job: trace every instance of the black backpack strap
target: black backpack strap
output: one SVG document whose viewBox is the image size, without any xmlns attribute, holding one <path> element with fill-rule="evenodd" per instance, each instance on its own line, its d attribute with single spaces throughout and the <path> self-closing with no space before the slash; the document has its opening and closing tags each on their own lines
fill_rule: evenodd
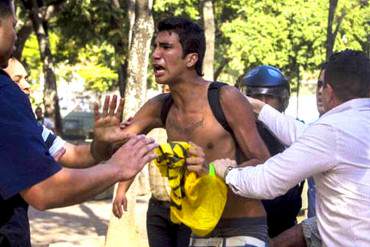
<svg viewBox="0 0 370 247">
<path fill-rule="evenodd" d="M 222 127 L 230 133 L 233 133 L 232 130 L 227 121 L 221 106 L 219 97 L 220 93 L 220 88 L 228 84 L 224 83 L 218 82 L 213 82 L 209 85 L 208 92 L 208 98 L 209 104 L 214 115 L 216 119 L 222 126 Z"/>
<path fill-rule="evenodd" d="M 161 112 L 161 115 L 160 115 L 163 126 L 167 125 L 166 124 L 166 120 L 170 109 L 173 103 L 173 100 L 170 93 L 169 93 L 164 96 Z"/>
<path fill-rule="evenodd" d="M 235 136 L 233 131 L 228 123 L 223 111 L 222 108 L 220 101 L 220 90 L 223 86 L 228 85 L 228 84 L 220 82 L 213 82 L 209 85 L 208 94 L 208 99 L 212 112 L 216 119 L 221 125 L 225 130 L 229 132 L 236 143 L 236 156 L 236 160 L 238 163 L 242 161 L 242 156 L 243 158 L 242 152 L 236 140 L 237 140 Z"/>
</svg>

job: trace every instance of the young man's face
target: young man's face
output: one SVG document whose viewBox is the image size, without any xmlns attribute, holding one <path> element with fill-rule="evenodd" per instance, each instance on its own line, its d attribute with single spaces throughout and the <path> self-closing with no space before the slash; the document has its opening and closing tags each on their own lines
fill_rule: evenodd
<svg viewBox="0 0 370 247">
<path fill-rule="evenodd" d="M 7 67 L 8 61 L 8 60 L 11 56 L 13 52 L 15 47 L 14 47 L 16 39 L 16 30 L 15 32 L 16 19 L 14 13 L 14 6 L 13 8 L 13 14 L 8 16 L 2 17 L 0 17 L 0 67 L 3 68 Z"/>
<path fill-rule="evenodd" d="M 168 31 L 163 31 L 158 33 L 155 39 L 154 48 L 152 56 L 152 62 L 154 69 L 154 73 L 157 83 L 163 84 L 167 84 L 177 79 L 187 68 L 186 64 L 186 60 L 183 56 L 183 50 L 177 33 Z"/>
</svg>

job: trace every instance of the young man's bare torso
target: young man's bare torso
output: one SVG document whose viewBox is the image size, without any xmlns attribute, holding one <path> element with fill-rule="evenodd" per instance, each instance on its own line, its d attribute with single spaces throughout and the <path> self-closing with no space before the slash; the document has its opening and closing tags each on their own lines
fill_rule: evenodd
<svg viewBox="0 0 370 247">
<path fill-rule="evenodd" d="M 237 159 L 237 149 L 240 150 L 244 159 L 239 161 L 254 159 L 262 162 L 269 157 L 268 150 L 256 130 L 255 119 L 252 109 L 246 98 L 235 88 L 230 86 L 223 86 L 220 90 L 219 101 L 228 124 L 232 128 L 233 135 L 225 129 L 215 118 L 208 101 L 208 88 L 210 83 L 202 78 L 200 73 L 196 68 L 200 54 L 192 52 L 183 55 L 183 48 L 177 33 L 170 31 L 159 31 L 155 40 L 155 45 L 152 57 L 155 77 L 158 84 L 168 84 L 173 101 L 164 124 L 162 123 L 161 112 L 166 95 L 162 94 L 149 100 L 134 117 L 131 124 L 124 130 L 134 133 L 146 133 L 154 128 L 165 128 L 168 136 L 168 141 L 190 141 L 199 146 L 204 150 L 206 162 L 210 162 L 216 159 L 224 158 Z M 265 212 L 260 201 L 239 197 L 229 191 L 226 205 L 222 218 L 248 218 L 265 217 Z M 119 193 L 123 193 L 127 185 L 122 184 Z"/>
</svg>

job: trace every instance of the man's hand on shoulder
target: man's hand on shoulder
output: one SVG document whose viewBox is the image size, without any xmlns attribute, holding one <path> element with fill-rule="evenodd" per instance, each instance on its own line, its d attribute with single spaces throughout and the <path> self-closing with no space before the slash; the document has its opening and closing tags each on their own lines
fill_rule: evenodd
<svg viewBox="0 0 370 247">
<path fill-rule="evenodd" d="M 254 113 L 258 115 L 261 111 L 263 107 L 267 104 L 262 101 L 248 96 L 245 96 L 249 102 L 252 106 L 253 110 Z"/>
</svg>

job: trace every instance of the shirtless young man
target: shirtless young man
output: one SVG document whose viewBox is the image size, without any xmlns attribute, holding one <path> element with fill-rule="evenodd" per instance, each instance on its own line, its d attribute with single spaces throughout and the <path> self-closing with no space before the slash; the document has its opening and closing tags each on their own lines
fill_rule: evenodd
<svg viewBox="0 0 370 247">
<path fill-rule="evenodd" d="M 168 94 L 162 94 L 155 97 L 146 102 L 133 119 L 131 124 L 123 130 L 135 133 L 145 133 L 154 128 L 162 127 L 166 129 L 169 141 L 190 141 L 203 148 L 206 162 L 221 158 L 235 158 L 239 157 L 243 160 L 258 160 L 263 161 L 269 157 L 268 150 L 256 130 L 255 119 L 250 105 L 247 100 L 236 88 L 229 86 L 223 86 L 220 90 L 219 100 L 227 122 L 232 129 L 233 135 L 225 129 L 216 119 L 210 107 L 208 99 L 208 88 L 211 82 L 202 79 L 202 64 L 205 51 L 205 40 L 204 31 L 196 24 L 186 19 L 171 17 L 158 23 L 152 59 L 157 84 L 168 84 L 173 101 L 164 124 L 162 123 L 161 112 L 163 104 Z M 265 246 L 268 241 L 265 211 L 260 201 L 243 198 L 235 195 L 229 191 L 227 201 L 222 218 L 214 231 L 204 239 L 193 235 L 190 242 L 190 246 L 222 246 L 226 238 L 226 246 Z M 116 216 L 121 216 L 124 196 L 129 185 L 128 183 L 120 183 L 113 209 Z M 186 162 L 196 164 L 196 158 L 189 158 Z M 199 154 L 200 150 L 196 146 L 191 152 Z"/>
</svg>

